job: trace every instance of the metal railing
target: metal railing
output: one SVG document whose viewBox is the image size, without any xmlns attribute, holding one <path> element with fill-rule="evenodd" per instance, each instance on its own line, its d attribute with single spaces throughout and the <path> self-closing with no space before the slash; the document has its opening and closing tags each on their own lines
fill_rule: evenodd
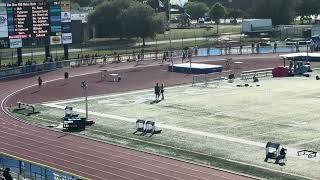
<svg viewBox="0 0 320 180">
<path fill-rule="evenodd" d="M 60 180 L 75 180 L 80 178 L 78 177 L 77 177 L 46 167 L 24 160 L 18 159 L 7 154 L 2 154 L 0 151 L 0 180 L 3 172 L 5 168 L 10 168 L 10 173 L 13 178 L 17 180 L 53 180 L 51 179 Z"/>
<path fill-rule="evenodd" d="M 241 79 L 244 80 L 250 80 L 248 79 L 252 80 L 254 78 L 252 77 L 261 78 L 268 77 L 272 77 L 272 72 L 273 68 L 269 68 L 267 69 L 262 69 L 250 71 L 243 71 L 241 74 Z"/>
<path fill-rule="evenodd" d="M 176 50 L 171 52 L 165 51 L 160 52 L 137 53 L 126 54 L 116 55 L 109 55 L 93 57 L 89 57 L 80 59 L 75 59 L 63 61 L 59 61 L 49 62 L 42 64 L 35 64 L 16 67 L 9 68 L 0 70 L 0 79 L 15 76 L 52 71 L 60 68 L 69 67 L 74 67 L 87 66 L 99 64 L 104 65 L 104 64 L 132 62 L 147 61 L 153 60 L 154 61 L 164 61 L 163 54 L 167 54 L 166 60 L 170 61 L 173 59 L 181 58 L 184 50 Z M 307 45 L 297 46 L 284 46 L 278 46 L 275 50 L 272 46 L 256 48 L 252 48 L 247 46 L 242 48 L 238 47 L 234 47 L 230 48 L 229 47 L 209 48 L 194 50 L 194 57 L 218 56 L 225 55 L 242 55 L 257 54 L 280 53 L 290 53 L 303 51 L 307 51 L 308 49 Z"/>
</svg>

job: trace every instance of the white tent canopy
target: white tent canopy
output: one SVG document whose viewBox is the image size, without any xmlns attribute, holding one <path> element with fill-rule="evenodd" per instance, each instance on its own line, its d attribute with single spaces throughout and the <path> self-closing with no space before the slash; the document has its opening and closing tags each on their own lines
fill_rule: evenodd
<svg viewBox="0 0 320 180">
<path fill-rule="evenodd" d="M 189 1 L 187 0 L 170 0 L 170 4 L 173 5 L 177 5 L 181 7 L 185 7 L 183 6 Z"/>
<path fill-rule="evenodd" d="M 278 55 L 282 58 L 287 58 L 285 59 L 292 58 L 303 57 L 307 57 L 307 56 L 309 57 L 320 58 L 320 53 L 310 53 L 302 52 L 300 53 L 294 53 L 286 54 Z"/>
</svg>

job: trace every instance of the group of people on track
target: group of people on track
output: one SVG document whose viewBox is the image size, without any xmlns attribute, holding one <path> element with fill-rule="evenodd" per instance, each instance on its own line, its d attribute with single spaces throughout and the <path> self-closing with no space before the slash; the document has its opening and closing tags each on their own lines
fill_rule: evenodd
<svg viewBox="0 0 320 180">
<path fill-rule="evenodd" d="M 38 88 L 40 89 L 42 87 L 43 81 L 40 75 L 37 80 L 38 82 Z M 66 72 L 65 71 L 64 76 L 65 81 L 69 79 L 69 74 L 70 73 Z"/>
<path fill-rule="evenodd" d="M 156 97 L 156 101 L 159 101 L 160 99 L 160 93 L 162 97 L 161 96 L 161 100 L 164 100 L 164 84 L 162 83 L 160 87 L 158 82 L 157 84 L 156 82 L 155 88 L 154 86 L 154 90 Z"/>
</svg>

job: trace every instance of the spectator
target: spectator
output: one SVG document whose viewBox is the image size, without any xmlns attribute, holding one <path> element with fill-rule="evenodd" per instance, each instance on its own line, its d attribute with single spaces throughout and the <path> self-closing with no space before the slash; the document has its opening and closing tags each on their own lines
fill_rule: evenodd
<svg viewBox="0 0 320 180">
<path fill-rule="evenodd" d="M 256 51 L 258 55 L 260 51 L 260 46 L 258 42 L 257 44 L 256 47 Z"/>
<path fill-rule="evenodd" d="M 189 49 L 188 52 L 188 58 L 189 62 L 191 62 L 192 56 L 192 49 Z"/>
<path fill-rule="evenodd" d="M 275 42 L 274 45 L 274 53 L 278 52 L 277 51 L 277 42 Z"/>
<path fill-rule="evenodd" d="M 239 52 L 242 56 L 242 52 L 243 46 L 241 43 L 240 46 Z"/>
<path fill-rule="evenodd" d="M 117 57 L 117 63 L 120 63 L 121 61 L 120 54 L 118 54 Z"/>
<path fill-rule="evenodd" d="M 228 53 L 228 46 L 229 45 L 225 44 L 225 55 L 229 54 Z"/>
<path fill-rule="evenodd" d="M 296 52 L 300 52 L 299 47 L 297 43 L 295 43 L 296 51 Z"/>
<path fill-rule="evenodd" d="M 117 53 L 115 51 L 113 54 L 113 59 L 114 57 L 113 63 L 116 63 L 117 55 Z"/>
<path fill-rule="evenodd" d="M 3 178 L 4 176 L 5 180 L 13 180 L 13 179 L 10 173 L 10 168 L 6 168 L 3 173 Z"/>
<path fill-rule="evenodd" d="M 164 61 L 167 61 L 167 53 L 165 51 L 163 54 L 162 63 L 162 65 Z"/>
<path fill-rule="evenodd" d="M 254 54 L 254 52 L 255 44 L 253 42 L 251 46 L 252 54 Z"/>
<path fill-rule="evenodd" d="M 141 52 L 141 60 L 144 60 L 144 49 L 142 49 Z"/>
<path fill-rule="evenodd" d="M 198 46 L 196 45 L 194 49 L 195 56 L 199 55 L 198 54 Z"/>
<path fill-rule="evenodd" d="M 103 59 L 103 65 L 107 64 L 106 63 L 106 54 L 104 54 Z"/>
<path fill-rule="evenodd" d="M 186 58 L 186 51 L 184 49 L 182 52 L 182 64 Z"/>
</svg>

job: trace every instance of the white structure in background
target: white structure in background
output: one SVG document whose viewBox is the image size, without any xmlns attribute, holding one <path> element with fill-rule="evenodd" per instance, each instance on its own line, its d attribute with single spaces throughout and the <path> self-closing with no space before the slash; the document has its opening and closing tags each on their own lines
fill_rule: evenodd
<svg viewBox="0 0 320 180">
<path fill-rule="evenodd" d="M 89 13 L 85 12 L 72 12 L 71 15 L 71 20 L 79 20 L 83 23 L 87 23 L 88 19 L 88 17 Z"/>
<path fill-rule="evenodd" d="M 250 34 L 261 33 L 271 32 L 273 27 L 272 26 L 272 20 L 270 19 L 243 19 L 242 24 L 242 33 L 246 34 Z"/>
<path fill-rule="evenodd" d="M 185 7 L 183 6 L 189 1 L 187 0 L 170 0 L 170 4 L 173 5 L 177 5 L 181 7 Z"/>
</svg>

